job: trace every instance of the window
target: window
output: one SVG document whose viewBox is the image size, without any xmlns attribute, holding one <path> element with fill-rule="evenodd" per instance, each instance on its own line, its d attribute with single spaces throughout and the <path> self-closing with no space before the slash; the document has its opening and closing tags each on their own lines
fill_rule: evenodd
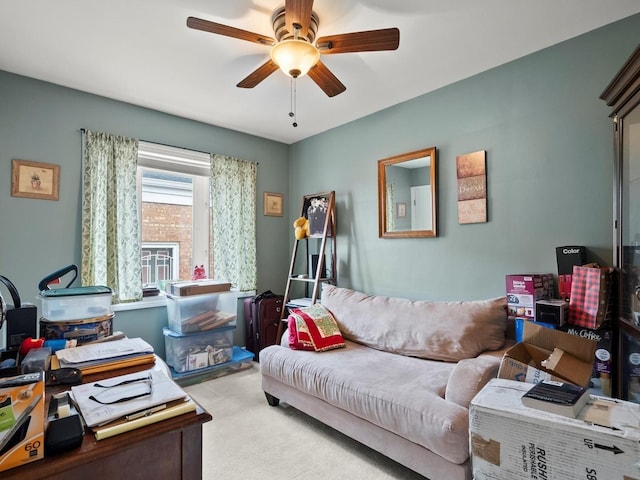
<svg viewBox="0 0 640 480">
<path fill-rule="evenodd" d="M 208 154 L 172 147 L 144 142 L 139 142 L 137 176 L 140 207 L 142 282 L 144 286 L 156 286 L 163 280 L 191 278 L 195 266 L 203 265 L 207 273 L 212 272 L 212 250 L 210 192 L 210 160 Z"/>
<path fill-rule="evenodd" d="M 179 271 L 179 247 L 178 243 L 168 244 L 143 243 L 142 248 L 142 280 L 143 286 L 156 285 L 161 281 L 177 278 L 173 273 Z"/>
</svg>

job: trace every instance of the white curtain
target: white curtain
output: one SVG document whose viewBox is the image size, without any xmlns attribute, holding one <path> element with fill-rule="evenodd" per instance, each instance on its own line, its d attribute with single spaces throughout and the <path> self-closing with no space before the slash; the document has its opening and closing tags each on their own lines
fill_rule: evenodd
<svg viewBox="0 0 640 480">
<path fill-rule="evenodd" d="M 212 153 L 211 158 L 212 186 L 213 262 L 216 278 L 229 281 L 240 290 L 255 290 L 257 286 L 256 237 L 256 189 L 257 167 L 256 163 Z"/>
<path fill-rule="evenodd" d="M 142 299 L 140 248 L 140 234 L 136 185 L 136 172 L 138 149 L 138 141 L 135 139 L 86 130 L 84 136 L 82 211 L 82 285 L 104 285 L 113 289 L 115 303 L 135 301 Z"/>
<path fill-rule="evenodd" d="M 388 183 L 386 190 L 386 231 L 391 232 L 395 231 L 395 215 L 394 210 L 395 202 L 394 191 L 394 187 L 393 183 Z"/>
</svg>

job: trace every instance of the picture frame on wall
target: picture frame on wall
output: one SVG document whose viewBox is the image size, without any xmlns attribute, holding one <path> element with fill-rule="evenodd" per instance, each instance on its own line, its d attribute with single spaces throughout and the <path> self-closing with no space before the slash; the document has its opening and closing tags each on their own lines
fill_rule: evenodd
<svg viewBox="0 0 640 480">
<path fill-rule="evenodd" d="M 405 218 L 406 216 L 406 203 L 402 202 L 398 202 L 397 205 L 397 217 L 400 218 Z"/>
<path fill-rule="evenodd" d="M 263 200 L 264 206 L 264 216 L 283 216 L 283 194 L 271 192 L 264 192 L 264 196 Z"/>
<path fill-rule="evenodd" d="M 11 195 L 15 197 L 29 198 L 58 201 L 59 195 L 60 165 L 24 160 L 12 159 L 12 184 Z"/>
</svg>

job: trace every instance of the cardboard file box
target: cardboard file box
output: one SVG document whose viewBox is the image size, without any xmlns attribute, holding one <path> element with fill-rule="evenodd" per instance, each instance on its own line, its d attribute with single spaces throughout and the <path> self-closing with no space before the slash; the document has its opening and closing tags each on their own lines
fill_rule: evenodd
<svg viewBox="0 0 640 480">
<path fill-rule="evenodd" d="M 568 382 L 587 387 L 591 378 L 597 343 L 593 340 L 576 336 L 557 330 L 542 327 L 526 320 L 523 324 L 523 341 L 518 343 L 506 351 L 501 362 L 498 373 L 498 378 L 507 379 L 530 383 L 537 383 L 542 380 L 548 379 Z M 543 362 L 551 360 L 551 365 L 544 366 Z"/>
<path fill-rule="evenodd" d="M 0 471 L 20 466 L 27 463 L 44 458 L 44 376 L 42 372 L 34 373 L 4 378 L 0 378 Z"/>
<path fill-rule="evenodd" d="M 471 401 L 469 410 L 471 462 L 474 480 L 528 480 L 535 479 L 558 480 L 635 480 L 640 478 L 640 418 L 637 404 L 593 396 L 575 419 L 524 406 L 521 400 L 522 395 L 530 389 L 530 385 L 502 379 L 492 379 Z"/>
</svg>

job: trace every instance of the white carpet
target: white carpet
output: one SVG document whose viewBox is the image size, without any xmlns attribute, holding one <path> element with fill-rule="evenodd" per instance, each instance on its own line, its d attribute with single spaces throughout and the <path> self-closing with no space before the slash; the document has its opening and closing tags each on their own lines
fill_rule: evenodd
<svg viewBox="0 0 640 480">
<path fill-rule="evenodd" d="M 332 480 L 336 479 L 365 480 L 391 479 L 424 480 L 423 477 L 283 403 L 278 408 L 269 406 L 261 389 L 258 363 L 253 363 L 249 369 L 194 385 L 185 387 L 186 391 L 213 416 L 213 420 L 203 425 L 203 480 L 288 480 L 315 479 Z M 297 460 L 305 456 L 305 461 Z"/>
</svg>

